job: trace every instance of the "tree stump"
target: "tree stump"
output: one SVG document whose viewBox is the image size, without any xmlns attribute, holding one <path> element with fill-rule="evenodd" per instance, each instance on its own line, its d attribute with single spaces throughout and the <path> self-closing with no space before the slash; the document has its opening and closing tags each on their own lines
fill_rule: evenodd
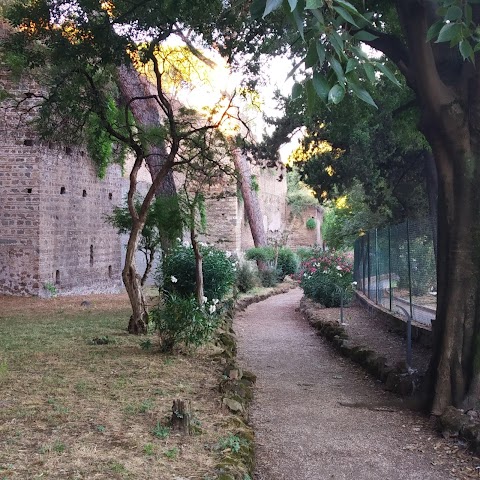
<svg viewBox="0 0 480 480">
<path fill-rule="evenodd" d="M 172 430 L 180 432 L 185 435 L 189 435 L 191 432 L 191 425 L 190 425 L 192 417 L 191 410 L 191 402 L 178 399 L 173 401 L 171 423 Z"/>
</svg>

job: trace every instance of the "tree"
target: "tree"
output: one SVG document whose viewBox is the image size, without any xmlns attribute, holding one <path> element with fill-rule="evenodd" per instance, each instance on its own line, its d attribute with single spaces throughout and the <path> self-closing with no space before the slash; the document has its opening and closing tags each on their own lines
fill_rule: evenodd
<svg viewBox="0 0 480 480">
<path fill-rule="evenodd" d="M 330 109 L 319 101 L 300 147 L 290 157 L 300 170 L 303 180 L 313 189 L 320 200 L 342 196 L 355 185 L 360 183 L 365 193 L 365 200 L 372 212 L 381 209 L 386 213 L 385 220 L 400 222 L 406 218 L 429 216 L 428 191 L 436 187 L 426 177 L 430 150 L 424 138 L 416 128 L 417 109 L 411 93 L 406 89 L 400 90 L 390 82 L 377 81 L 375 86 L 377 110 L 365 108 L 365 103 L 354 97 Z"/>
<path fill-rule="evenodd" d="M 39 112 L 38 128 L 43 137 L 60 141 L 64 138 L 83 142 L 86 124 L 95 121 L 111 139 L 129 148 L 135 159 L 131 173 L 127 200 L 132 222 L 122 277 L 132 306 L 132 313 L 128 329 L 132 333 L 145 333 L 147 326 L 147 311 L 135 263 L 135 253 L 154 195 L 173 167 L 186 162 L 178 156 L 183 148 L 205 149 L 201 133 L 217 128 L 228 114 L 231 104 L 222 105 L 220 101 L 198 124 L 198 116 L 174 103 L 165 90 L 163 82 L 166 74 L 157 55 L 162 42 L 175 32 L 181 32 L 188 26 L 196 33 L 210 35 L 216 17 L 222 9 L 222 2 L 183 1 L 171 3 L 149 1 L 104 3 L 82 0 L 74 3 L 61 0 L 16 2 L 7 16 L 17 29 L 2 45 L 2 50 L 22 68 L 32 74 L 38 74 L 44 91 L 28 92 L 27 99 L 36 99 Z M 120 98 L 118 72 L 122 68 L 148 68 L 155 80 L 153 93 L 143 94 L 123 92 L 123 108 L 118 109 L 119 115 L 111 115 L 112 98 L 117 105 Z M 138 211 L 134 203 L 138 173 L 142 163 L 152 155 L 162 155 L 162 163 Z M 133 104 L 142 104 L 155 100 L 161 112 L 161 124 L 152 126 L 149 122 L 143 126 L 141 118 L 134 120 L 131 114 Z M 159 146 L 166 151 L 157 151 Z"/>
<path fill-rule="evenodd" d="M 253 186 L 253 182 L 249 163 L 245 155 L 237 148 L 233 153 L 233 159 L 239 180 L 239 185 L 251 231 L 255 247 L 263 247 L 267 245 L 267 238 L 258 196 Z M 264 270 L 267 268 L 265 263 L 261 261 L 256 261 L 260 270 Z"/>
<path fill-rule="evenodd" d="M 480 239 L 480 192 L 478 188 L 480 177 L 480 74 L 474 63 L 479 60 L 476 50 L 478 46 L 477 30 L 480 19 L 480 6 L 476 1 L 444 0 L 398 0 L 391 2 L 349 2 L 345 0 L 317 0 L 283 2 L 286 14 L 300 33 L 295 48 L 301 43 L 307 69 L 312 75 L 306 86 L 307 96 L 312 99 L 316 94 L 330 104 L 338 104 L 349 91 L 373 106 L 373 99 L 364 87 L 366 80 L 374 80 L 375 68 L 395 82 L 395 78 L 382 59 L 371 58 L 359 47 L 362 42 L 383 53 L 396 67 L 414 93 L 420 110 L 419 128 L 431 146 L 438 175 L 438 233 L 437 262 L 438 304 L 434 330 L 434 347 L 428 378 L 429 407 L 432 413 L 439 414 L 450 404 L 470 408 L 476 404 L 480 395 L 480 295 L 480 258 L 477 252 Z M 259 17 L 283 5 L 279 0 L 254 0 L 251 10 Z M 366 6 L 373 8 L 370 14 L 365 10 Z"/>
<path fill-rule="evenodd" d="M 356 183 L 352 187 L 345 191 L 343 196 L 325 202 L 326 209 L 324 214 L 322 226 L 322 236 L 325 243 L 328 248 L 338 250 L 346 249 L 351 251 L 355 240 L 367 230 L 386 224 L 390 214 L 388 207 L 383 206 L 372 211 L 368 204 L 363 187 L 360 183 Z"/>
<path fill-rule="evenodd" d="M 144 226 L 141 232 L 137 249 L 145 256 L 145 270 L 140 276 L 140 286 L 144 287 L 163 239 L 171 243 L 183 233 L 181 227 L 182 223 L 176 195 L 174 196 L 158 196 L 151 204 L 148 211 Z M 123 205 L 114 207 L 112 214 L 107 216 L 107 221 L 118 230 L 118 234 L 125 234 L 130 235 L 132 228 L 132 220 L 129 209 L 128 202 Z M 139 211 L 143 202 L 142 198 L 138 196 L 134 202 L 135 210 Z"/>
<path fill-rule="evenodd" d="M 198 151 L 193 148 L 182 151 L 182 157 L 186 160 L 183 167 L 179 171 L 184 177 L 182 189 L 179 196 L 179 204 L 183 226 L 188 230 L 195 259 L 195 295 L 198 305 L 202 306 L 205 302 L 204 297 L 203 257 L 200 243 L 198 239 L 198 232 L 206 229 L 205 198 L 207 194 L 216 191 L 218 196 L 222 195 L 228 183 L 233 177 L 234 172 L 231 165 L 230 148 L 230 139 L 225 137 L 217 131 L 209 131 L 203 133 L 203 144 L 208 147 Z"/>
</svg>

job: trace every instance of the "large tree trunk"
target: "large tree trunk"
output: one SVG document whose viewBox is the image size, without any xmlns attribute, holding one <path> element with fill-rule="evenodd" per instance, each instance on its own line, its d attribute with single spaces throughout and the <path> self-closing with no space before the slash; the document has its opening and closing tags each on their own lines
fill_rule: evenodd
<svg viewBox="0 0 480 480">
<path fill-rule="evenodd" d="M 433 147 L 440 173 L 439 190 L 437 263 L 437 315 L 434 324 L 434 347 L 430 367 L 429 389 L 431 396 L 431 411 L 435 414 L 441 414 L 447 406 L 452 405 L 468 409 L 478 405 L 480 397 L 480 228 L 480 152 L 473 153 L 470 148 L 464 149 L 471 136 L 466 127 L 455 143 L 451 135 L 447 138 L 436 128 L 426 132 Z M 452 123 L 456 124 L 458 120 L 457 115 L 452 115 Z"/>
<path fill-rule="evenodd" d="M 395 4 L 408 47 L 407 51 L 396 50 L 399 55 L 390 55 L 404 75 L 409 85 L 416 93 L 421 113 L 421 129 L 432 148 L 438 175 L 437 308 L 437 313 L 433 328 L 434 344 L 427 380 L 430 412 L 440 414 L 450 405 L 466 408 L 477 406 L 480 395 L 480 169 L 480 72 L 470 63 L 462 60 L 458 51 L 445 44 L 425 41 L 428 28 L 436 19 L 436 2 L 419 2 L 415 0 L 396 0 Z M 475 19 L 480 15 L 480 7 L 473 6 Z"/>
<path fill-rule="evenodd" d="M 263 222 L 263 218 L 258 197 L 252 186 L 252 179 L 249 162 L 239 149 L 233 151 L 233 157 L 235 168 L 238 174 L 240 187 L 243 199 L 245 210 L 249 223 L 255 247 L 267 246 L 267 236 Z M 266 265 L 261 261 L 258 265 L 259 269 L 265 269 Z"/>
</svg>

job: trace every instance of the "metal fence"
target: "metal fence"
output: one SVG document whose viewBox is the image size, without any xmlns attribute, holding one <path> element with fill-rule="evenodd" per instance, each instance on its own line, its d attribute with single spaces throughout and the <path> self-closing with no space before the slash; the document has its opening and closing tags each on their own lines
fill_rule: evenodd
<svg viewBox="0 0 480 480">
<path fill-rule="evenodd" d="M 354 278 L 357 283 L 357 289 L 363 292 L 369 299 L 391 311 L 402 313 L 404 308 L 415 321 L 429 325 L 435 317 L 436 309 L 436 265 L 434 243 L 432 231 L 432 223 L 430 219 L 410 221 L 381 229 L 374 229 L 357 239 L 355 243 L 354 270 Z"/>
</svg>

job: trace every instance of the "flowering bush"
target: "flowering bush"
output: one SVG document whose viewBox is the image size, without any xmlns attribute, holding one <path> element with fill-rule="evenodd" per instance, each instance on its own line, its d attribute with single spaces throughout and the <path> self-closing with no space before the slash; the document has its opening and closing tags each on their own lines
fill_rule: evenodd
<svg viewBox="0 0 480 480">
<path fill-rule="evenodd" d="M 173 294 L 166 294 L 163 305 L 161 305 L 152 311 L 152 318 L 159 333 L 161 341 L 162 350 L 167 352 L 172 351 L 175 346 L 179 344 L 198 346 L 208 341 L 213 333 L 217 328 L 221 318 L 217 309 L 219 303 L 218 299 L 214 299 L 199 306 L 194 296 L 185 297 Z"/>
<path fill-rule="evenodd" d="M 352 286 L 353 276 L 353 268 L 351 255 L 342 253 L 332 252 L 319 252 L 302 263 L 299 275 L 301 284 L 306 296 L 322 304 L 327 307 L 339 307 L 341 302 L 341 296 L 343 292 L 344 303 L 350 300 L 353 292 Z"/>
<path fill-rule="evenodd" d="M 163 263 L 163 289 L 168 292 L 173 292 L 186 297 L 195 293 L 195 259 L 193 248 L 189 245 L 179 243 L 165 257 Z M 226 294 L 235 282 L 235 259 L 228 253 L 211 246 L 202 246 L 201 251 L 203 259 L 204 295 L 210 299 L 215 298 L 221 300 Z"/>
</svg>

